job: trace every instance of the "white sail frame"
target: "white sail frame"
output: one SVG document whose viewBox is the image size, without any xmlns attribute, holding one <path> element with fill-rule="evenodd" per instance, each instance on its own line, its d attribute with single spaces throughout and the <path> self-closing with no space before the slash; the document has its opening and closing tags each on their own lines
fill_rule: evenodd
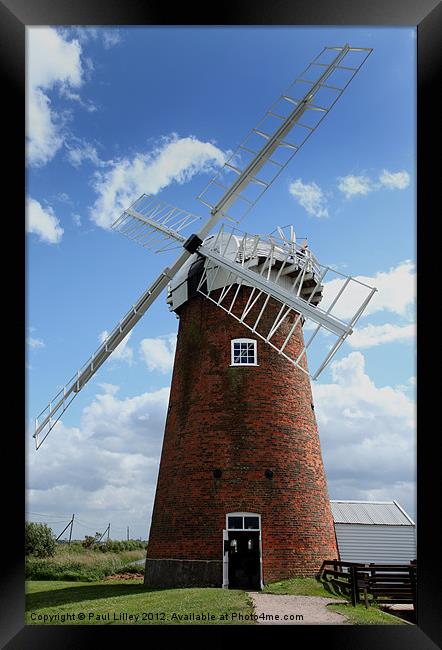
<svg viewBox="0 0 442 650">
<path fill-rule="evenodd" d="M 197 251 L 207 259 L 198 286 L 198 291 L 264 341 L 313 380 L 317 379 L 349 335 L 377 290 L 358 279 L 341 273 L 330 267 L 321 265 L 311 253 L 294 243 L 295 253 L 282 242 L 279 246 L 273 238 L 243 233 L 234 227 L 228 233 L 223 225 L 216 236 L 207 240 Z M 306 369 L 306 352 L 321 331 L 335 337 L 335 341 L 314 371 Z M 295 357 L 288 353 L 289 344 L 299 325 L 313 328 L 313 332 Z M 325 279 L 329 275 L 337 276 L 340 280 L 333 295 L 327 296 L 328 304 L 326 310 L 319 306 Z M 280 333 L 281 324 L 288 320 L 294 321 L 283 340 L 275 344 L 275 336 Z M 349 292 L 356 287 L 349 302 L 355 307 L 345 318 L 339 314 L 344 300 L 349 301 Z M 279 307 L 278 313 L 272 317 L 270 326 L 263 330 L 266 311 L 275 311 L 275 302 Z M 240 290 L 249 295 L 245 304 L 239 305 Z M 256 317 L 256 309 L 259 305 L 259 312 Z M 232 239 L 237 245 L 232 247 Z M 285 284 L 281 286 L 285 275 Z M 251 314 L 255 320 L 250 321 Z"/>
</svg>

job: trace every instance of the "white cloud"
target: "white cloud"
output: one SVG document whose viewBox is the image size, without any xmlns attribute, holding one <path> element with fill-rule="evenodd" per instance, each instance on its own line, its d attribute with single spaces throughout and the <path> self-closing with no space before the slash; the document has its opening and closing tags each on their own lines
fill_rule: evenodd
<svg viewBox="0 0 442 650">
<path fill-rule="evenodd" d="M 103 30 L 102 35 L 103 44 L 105 49 L 109 49 L 121 43 L 122 41 L 121 33 L 117 30 L 113 29 L 114 30 Z"/>
<path fill-rule="evenodd" d="M 67 99 L 72 101 L 76 101 L 80 106 L 89 112 L 95 112 L 98 110 L 97 106 L 94 102 L 89 99 L 85 100 L 81 97 L 79 93 L 72 91 L 69 86 L 65 85 L 60 85 L 59 91 L 61 96 Z"/>
<path fill-rule="evenodd" d="M 32 337 L 27 337 L 26 341 L 28 346 L 33 349 L 37 349 L 45 347 L 45 344 L 43 340 Z"/>
<path fill-rule="evenodd" d="M 384 168 L 379 177 L 379 182 L 374 181 L 367 176 L 361 175 L 357 176 L 352 174 L 342 177 L 338 177 L 338 189 L 344 194 L 347 199 L 355 195 L 366 195 L 371 192 L 384 188 L 395 190 L 401 190 L 407 188 L 410 182 L 410 176 L 407 171 L 391 172 Z"/>
<path fill-rule="evenodd" d="M 108 228 L 129 205 L 143 193 L 155 194 L 173 182 L 182 184 L 190 180 L 195 174 L 208 172 L 223 164 L 225 160 L 225 154 L 210 142 L 202 142 L 193 136 L 179 138 L 175 133 L 163 139 L 161 145 L 148 153 L 136 153 L 131 160 L 126 158 L 112 164 L 112 168 L 105 172 L 96 171 L 94 187 L 98 197 L 90 211 L 92 220 L 101 227 Z"/>
<path fill-rule="evenodd" d="M 115 362 L 122 361 L 128 364 L 128 365 L 132 365 L 133 357 L 133 349 L 128 346 L 129 341 L 132 334 L 130 331 L 129 333 L 121 342 L 112 353 L 108 360 Z M 109 336 L 109 332 L 105 330 L 99 334 L 99 339 L 100 343 L 104 343 Z"/>
<path fill-rule="evenodd" d="M 81 225 L 81 216 L 75 213 L 73 214 L 72 215 L 72 219 L 74 223 L 77 227 L 80 227 Z"/>
<path fill-rule="evenodd" d="M 140 351 L 145 362 L 149 370 L 157 370 L 163 373 L 169 372 L 173 366 L 176 344 L 176 334 L 170 334 L 155 338 L 145 338 L 140 343 Z"/>
<path fill-rule="evenodd" d="M 60 125 L 62 116 L 56 114 L 51 108 L 51 101 L 46 93 L 57 85 L 64 88 L 81 86 L 82 79 L 81 47 L 77 40 L 69 41 L 65 40 L 61 34 L 51 27 L 27 27 L 27 160 L 30 165 L 39 166 L 43 165 L 53 158 L 63 143 L 63 136 Z"/>
<path fill-rule="evenodd" d="M 56 198 L 61 202 L 66 203 L 71 205 L 72 203 L 72 202 L 69 195 L 67 193 L 63 192 L 62 192 L 58 194 Z"/>
<path fill-rule="evenodd" d="M 53 517 L 76 513 L 76 519 L 88 522 L 98 530 L 103 523 L 111 522 L 111 537 L 124 538 L 126 534 L 126 526 L 130 524 L 131 536 L 146 538 L 154 496 L 165 419 L 169 395 L 169 387 L 132 397 L 118 398 L 116 394 L 119 387 L 109 384 L 102 384 L 101 391 L 83 411 L 80 427 L 68 427 L 61 422 L 57 424 L 40 450 L 36 452 L 30 438 L 27 454 L 27 511 L 43 513 L 50 513 Z M 74 528 L 74 537 L 78 539 L 91 532 L 76 522 Z M 56 531 L 61 532 L 62 524 Z"/>
<path fill-rule="evenodd" d="M 303 183 L 301 179 L 295 179 L 289 186 L 289 191 L 298 201 L 301 206 L 311 215 L 320 218 L 328 217 L 328 211 L 326 205 L 326 199 L 320 187 L 315 183 Z"/>
<path fill-rule="evenodd" d="M 331 365 L 333 383 L 325 384 L 314 383 L 312 387 L 315 400 L 315 412 L 317 417 L 322 449 L 331 498 L 364 499 L 398 499 L 406 509 L 414 511 L 415 433 L 415 403 L 403 390 L 389 386 L 378 387 L 366 373 L 364 355 L 359 352 L 352 352 L 345 358 Z"/>
<path fill-rule="evenodd" d="M 27 117 L 27 159 L 30 165 L 39 166 L 43 165 L 53 158 L 62 145 L 63 141 L 50 109 L 50 100 L 40 89 L 36 89 L 29 92 L 28 96 Z"/>
<path fill-rule="evenodd" d="M 59 224 L 60 223 L 53 210 L 50 206 L 44 209 L 38 201 L 30 197 L 27 199 L 26 222 L 27 232 L 37 234 L 42 242 L 51 244 L 60 242 L 64 231 Z"/>
<path fill-rule="evenodd" d="M 105 394 L 115 395 L 120 389 L 120 387 L 116 385 L 109 383 L 103 382 L 98 384 L 100 388 L 104 391 L 104 395 Z"/>
<path fill-rule="evenodd" d="M 157 449 L 158 443 L 160 443 L 164 425 L 164 420 L 170 389 L 166 387 L 150 393 L 144 393 L 138 396 L 119 399 L 116 395 L 116 388 L 112 385 L 105 385 L 105 390 L 103 394 L 96 395 L 94 401 L 83 410 L 81 424 L 84 435 L 88 438 L 94 437 L 96 442 L 101 441 L 109 450 L 127 453 L 143 453 L 149 456 L 153 448 Z M 141 442 L 143 435 L 146 439 Z M 145 437 L 148 432 L 149 437 Z"/>
<path fill-rule="evenodd" d="M 364 316 L 385 310 L 412 320 L 416 292 L 415 288 L 416 276 L 414 263 L 407 260 L 391 268 L 386 272 L 381 271 L 372 276 L 353 276 L 358 280 L 378 290 L 374 295 L 364 312 Z M 351 317 L 367 295 L 369 290 L 352 282 L 343 293 L 331 312 L 337 317 L 344 319 Z M 323 298 L 320 306 L 326 310 L 343 285 L 345 279 L 336 279 L 324 283 Z"/>
<path fill-rule="evenodd" d="M 381 184 L 385 187 L 389 189 L 405 189 L 410 183 L 410 177 L 407 171 L 402 171 L 394 173 L 384 169 L 381 174 L 379 178 Z"/>
<path fill-rule="evenodd" d="M 388 323 L 381 325 L 374 325 L 370 324 L 360 329 L 355 329 L 354 333 L 346 340 L 352 348 L 368 348 L 387 343 L 409 341 L 415 339 L 416 329 L 414 324 L 404 325 L 393 325 Z"/>
<path fill-rule="evenodd" d="M 88 142 L 75 139 L 77 143 L 66 143 L 67 155 L 67 159 L 73 166 L 77 168 L 85 161 L 89 161 L 94 165 L 98 167 L 104 166 L 108 164 L 100 159 L 94 146 Z"/>
<path fill-rule="evenodd" d="M 101 42 L 105 49 L 109 49 L 121 43 L 122 41 L 121 31 L 116 28 L 90 27 L 74 27 L 62 31 L 66 38 L 72 35 L 76 37 L 80 43 L 85 44 L 91 41 Z"/>
<path fill-rule="evenodd" d="M 364 176 L 359 176 L 349 175 L 347 176 L 338 178 L 338 189 L 343 192 L 346 198 L 359 194 L 364 195 L 368 194 L 373 188 L 371 181 L 368 177 Z"/>
<path fill-rule="evenodd" d="M 28 41 L 28 64 L 27 71 L 29 84 L 31 88 L 39 87 L 48 89 L 58 82 L 65 82 L 77 87 L 82 83 L 81 54 L 81 47 L 77 40 L 67 41 L 53 27 L 27 27 Z"/>
</svg>

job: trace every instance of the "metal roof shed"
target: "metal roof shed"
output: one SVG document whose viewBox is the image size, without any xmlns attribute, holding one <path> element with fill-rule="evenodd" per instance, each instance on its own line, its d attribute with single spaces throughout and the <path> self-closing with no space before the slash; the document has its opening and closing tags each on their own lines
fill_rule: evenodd
<svg viewBox="0 0 442 650">
<path fill-rule="evenodd" d="M 407 564 L 412 560 L 416 559 L 416 542 L 415 523 L 396 501 L 385 502 L 365 501 L 330 500 L 334 521 L 338 547 L 341 561 L 366 563 Z"/>
</svg>

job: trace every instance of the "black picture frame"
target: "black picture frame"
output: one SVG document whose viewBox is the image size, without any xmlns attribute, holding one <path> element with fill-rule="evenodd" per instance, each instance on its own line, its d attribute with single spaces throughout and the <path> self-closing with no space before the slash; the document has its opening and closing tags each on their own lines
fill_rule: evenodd
<svg viewBox="0 0 442 650">
<path fill-rule="evenodd" d="M 0 594 L 0 629 L 2 648 L 79 648 L 102 642 L 110 632 L 106 626 L 24 626 L 24 570 L 23 535 L 25 468 L 24 439 L 17 424 L 17 414 L 24 410 L 25 383 L 22 379 L 18 350 L 24 350 L 25 312 L 23 297 L 26 293 L 25 264 L 10 264 L 11 255 L 25 261 L 24 230 L 19 215 L 24 215 L 24 131 L 25 27 L 33 25 L 293 25 L 417 26 L 418 80 L 417 115 L 417 202 L 418 316 L 417 365 L 418 425 L 417 448 L 418 470 L 417 508 L 418 534 L 418 615 L 416 626 L 303 626 L 306 642 L 316 645 L 321 634 L 328 645 L 343 648 L 410 648 L 422 650 L 435 648 L 442 643 L 438 530 L 436 525 L 438 488 L 437 455 L 438 414 L 435 410 L 437 381 L 432 379 L 427 360 L 432 358 L 434 333 L 425 330 L 425 307 L 432 303 L 424 298 L 427 286 L 437 286 L 431 260 L 438 259 L 429 245 L 436 240 L 430 236 L 438 209 L 436 135 L 440 131 L 436 90 L 441 64 L 442 9 L 439 0 L 336 0 L 332 3 L 325 0 L 236 1 L 232 3 L 176 4 L 137 0 L 86 0 L 0 0 L 1 66 L 3 90 L 3 160 L 6 164 L 7 183 L 2 194 L 6 205 L 8 246 L 4 256 L 9 260 L 3 276 L 4 304 L 8 306 L 6 332 L 15 334 L 17 340 L 7 346 L 14 354 L 10 363 L 5 364 L 9 390 L 3 407 L 12 413 L 11 421 L 3 427 L 3 482 L 4 538 L 9 544 L 3 556 L 2 587 Z M 180 640 L 206 640 L 215 633 L 220 642 L 234 632 L 229 626 L 203 627 L 179 626 Z M 144 644 L 152 641 L 154 630 L 143 626 L 113 626 L 111 642 L 122 633 L 126 644 L 138 634 Z M 259 626 L 259 636 L 271 642 L 275 640 L 276 626 Z M 234 627 L 235 637 L 251 638 L 258 627 Z M 297 644 L 302 627 L 288 631 Z M 424 419 L 427 413 L 433 413 L 435 419 L 428 425 Z M 172 628 L 155 628 L 164 637 Z"/>
</svg>

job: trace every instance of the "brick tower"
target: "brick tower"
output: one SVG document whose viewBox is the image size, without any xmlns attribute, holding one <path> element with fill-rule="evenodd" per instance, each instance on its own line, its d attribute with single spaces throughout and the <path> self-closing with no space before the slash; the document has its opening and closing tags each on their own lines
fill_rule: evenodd
<svg viewBox="0 0 442 650">
<path fill-rule="evenodd" d="M 146 559 L 145 584 L 152 587 L 183 586 L 222 586 L 260 588 L 262 584 L 295 576 L 314 576 L 323 560 L 338 557 L 334 529 L 320 447 L 309 377 L 269 346 L 203 296 L 195 293 L 195 273 L 186 269 L 186 292 L 177 300 L 168 299 L 180 320 L 170 398 Z M 304 346 L 301 320 L 289 342 L 293 353 Z M 285 337 L 294 320 L 293 315 L 281 328 L 280 336 Z M 266 318 L 272 321 L 277 304 L 266 310 Z"/>
</svg>

